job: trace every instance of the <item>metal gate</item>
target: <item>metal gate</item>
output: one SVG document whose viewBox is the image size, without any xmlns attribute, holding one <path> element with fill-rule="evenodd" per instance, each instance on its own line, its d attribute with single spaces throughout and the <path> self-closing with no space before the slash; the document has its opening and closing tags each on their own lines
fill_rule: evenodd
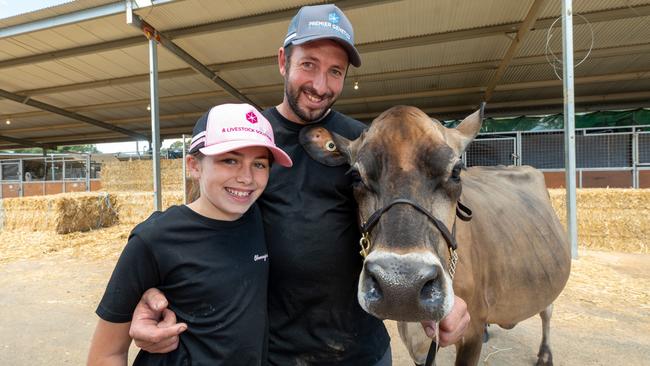
<svg viewBox="0 0 650 366">
<path fill-rule="evenodd" d="M 515 137 L 491 137 L 489 138 L 478 138 L 471 143 L 463 155 L 463 159 L 467 167 L 476 166 L 512 165 L 517 164 L 517 141 Z"/>
</svg>

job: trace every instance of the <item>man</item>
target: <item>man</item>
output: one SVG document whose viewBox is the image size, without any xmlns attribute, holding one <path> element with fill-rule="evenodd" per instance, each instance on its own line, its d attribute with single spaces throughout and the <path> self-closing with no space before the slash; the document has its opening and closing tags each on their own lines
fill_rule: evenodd
<svg viewBox="0 0 650 366">
<path fill-rule="evenodd" d="M 366 126 L 361 123 L 330 109 L 342 92 L 349 63 L 358 68 L 362 62 L 354 45 L 353 29 L 347 18 L 335 5 L 303 6 L 292 20 L 283 46 L 278 51 L 279 70 L 284 78 L 285 91 L 282 103 L 263 112 L 273 125 L 277 145 L 289 154 L 294 164 L 291 170 L 273 166 L 268 187 L 258 202 L 263 214 L 270 264 L 268 303 L 269 328 L 268 359 L 270 365 L 391 365 L 389 338 L 382 321 L 364 312 L 357 302 L 357 289 L 362 260 L 358 253 L 359 233 L 350 177 L 346 175 L 347 166 L 329 167 L 312 160 L 299 143 L 299 131 L 307 124 L 317 123 L 349 139 L 356 139 Z M 178 345 L 177 335 L 185 329 L 184 324 L 177 324 L 162 295 L 155 291 L 145 295 L 134 315 L 131 332 L 138 345 L 151 352 L 168 352 Z M 458 298 L 450 315 L 440 323 L 440 344 L 447 345 L 458 341 L 470 321 L 465 302 Z M 424 322 L 426 333 L 433 336 L 433 322 Z M 164 321 L 156 323 L 162 312 Z"/>
</svg>

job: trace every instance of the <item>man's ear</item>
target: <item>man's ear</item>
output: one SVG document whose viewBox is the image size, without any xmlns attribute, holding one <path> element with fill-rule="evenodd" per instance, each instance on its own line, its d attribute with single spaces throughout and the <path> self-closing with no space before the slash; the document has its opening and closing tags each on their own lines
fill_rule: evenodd
<svg viewBox="0 0 650 366">
<path fill-rule="evenodd" d="M 284 47 L 280 47 L 278 51 L 278 62 L 280 74 L 284 77 L 286 73 L 286 64 L 285 51 Z"/>
<path fill-rule="evenodd" d="M 318 162 L 327 166 L 338 166 L 346 164 L 350 164 L 351 160 L 350 144 L 352 141 L 347 139 L 328 130 L 321 126 L 307 126 L 300 131 L 299 138 L 300 143 L 311 158 Z"/>
</svg>

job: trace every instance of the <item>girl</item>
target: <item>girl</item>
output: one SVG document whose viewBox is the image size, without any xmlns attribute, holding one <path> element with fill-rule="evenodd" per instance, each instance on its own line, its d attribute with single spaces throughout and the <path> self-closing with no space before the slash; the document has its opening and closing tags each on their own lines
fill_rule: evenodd
<svg viewBox="0 0 650 366">
<path fill-rule="evenodd" d="M 164 292 L 169 300 L 169 307 L 188 328 L 180 337 L 179 348 L 168 354 L 151 354 L 141 350 L 133 365 L 261 365 L 265 348 L 268 259 L 259 209 L 253 204 L 267 185 L 271 161 L 289 168 L 293 164 L 288 155 L 275 146 L 271 124 L 253 107 L 246 104 L 226 104 L 214 107 L 197 121 L 187 162 L 188 168 L 200 191 L 200 198 L 185 206 L 173 206 L 163 212 L 157 212 L 134 228 L 120 257 L 96 312 L 100 318 L 91 344 L 88 365 L 126 365 L 130 342 L 129 327 L 133 311 L 145 289 L 156 287 Z"/>
</svg>

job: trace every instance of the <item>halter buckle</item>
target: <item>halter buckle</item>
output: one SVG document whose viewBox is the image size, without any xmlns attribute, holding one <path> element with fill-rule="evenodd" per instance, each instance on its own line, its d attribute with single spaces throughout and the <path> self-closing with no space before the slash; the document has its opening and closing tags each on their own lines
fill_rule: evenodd
<svg viewBox="0 0 650 366">
<path fill-rule="evenodd" d="M 361 249 L 359 253 L 365 259 L 368 255 L 369 254 L 370 242 L 369 236 L 367 232 L 364 232 L 361 237 L 359 241 L 359 242 Z"/>
</svg>

